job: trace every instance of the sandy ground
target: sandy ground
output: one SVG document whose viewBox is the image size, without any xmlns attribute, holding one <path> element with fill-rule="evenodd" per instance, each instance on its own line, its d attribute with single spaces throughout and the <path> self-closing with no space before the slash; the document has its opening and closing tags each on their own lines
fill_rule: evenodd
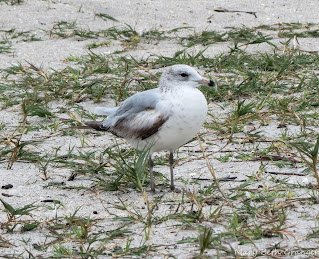
<svg viewBox="0 0 319 259">
<path fill-rule="evenodd" d="M 63 21 L 71 22 L 76 20 L 78 26 L 85 29 L 98 30 L 121 24 L 130 24 L 140 33 L 153 29 L 168 30 L 185 26 L 192 26 L 196 32 L 207 30 L 223 31 L 230 27 L 239 27 L 243 25 L 250 27 L 266 24 L 271 25 L 284 22 L 317 23 L 319 9 L 318 0 L 301 1 L 297 0 L 289 1 L 233 1 L 227 0 L 207 1 L 203 0 L 191 1 L 124 1 L 120 0 L 98 1 L 45 1 L 27 0 L 22 4 L 13 6 L 0 3 L 0 36 L 5 37 L 5 31 L 13 28 L 17 31 L 30 31 L 43 41 L 25 42 L 18 39 L 13 41 L 14 53 L 0 55 L 0 69 L 19 63 L 26 66 L 29 62 L 46 70 L 55 69 L 59 70 L 69 66 L 65 59 L 70 56 L 80 56 L 88 53 L 86 45 L 95 40 L 81 40 L 75 37 L 65 39 L 50 37 L 49 32 L 56 22 Z M 133 204 L 137 210 L 143 208 L 144 204 L 140 193 L 115 193 L 103 192 L 98 194 L 85 190 L 72 190 L 52 188 L 44 188 L 48 184 L 40 179 L 41 173 L 36 165 L 20 162 L 15 164 L 11 170 L 6 169 L 7 163 L 0 163 L 0 185 L 11 183 L 15 188 L 1 191 L 14 196 L 4 198 L 8 203 L 19 206 L 47 199 L 57 199 L 63 201 L 64 207 L 50 210 L 42 209 L 33 212 L 33 217 L 44 222 L 56 216 L 69 215 L 80 207 L 79 215 L 103 218 L 99 224 L 99 228 L 114 229 L 120 225 L 116 222 L 109 221 L 108 207 L 121 200 L 129 204 Z M 152 231 L 152 243 L 157 244 L 166 244 L 167 248 L 161 248 L 151 256 L 155 258 L 163 258 L 169 254 L 179 258 L 190 258 L 197 248 L 187 244 L 173 245 L 176 241 L 188 237 L 194 237 L 198 234 L 185 230 L 174 231 L 173 222 L 168 222 L 154 227 Z M 185 158 L 185 162 L 175 168 L 176 179 L 189 179 L 193 177 L 212 178 L 201 155 L 193 151 L 200 150 L 196 141 L 180 148 L 179 155 Z M 11 253 L 23 253 L 26 247 L 36 254 L 31 245 L 43 241 L 45 235 L 41 233 L 32 234 L 17 232 L 13 234 L 1 234 L 17 245 L 9 248 L 0 248 L 0 255 Z M 219 177 L 234 175 L 238 177 L 238 181 L 245 179 L 246 173 L 258 171 L 260 163 L 242 162 L 230 162 L 226 164 L 213 159 L 214 168 Z M 168 56 L 181 49 L 180 45 L 170 41 L 161 41 L 158 45 L 142 44 L 137 48 L 127 52 L 136 58 L 145 57 L 154 53 Z M 62 139 L 53 137 L 40 147 L 40 152 L 49 153 L 64 142 L 61 151 L 66 150 L 71 146 L 81 149 L 81 140 L 70 136 Z M 0 122 L 8 124 L 13 128 L 18 125 L 20 115 L 13 109 L 0 110 Z M 296 235 L 303 247 L 318 247 L 316 242 L 303 241 L 302 238 L 309 229 L 314 226 L 314 222 L 303 221 Z M 108 145 L 115 142 L 113 137 L 97 136 L 90 139 L 91 148 Z M 50 168 L 50 174 L 54 182 L 65 182 L 69 172 L 56 168 Z M 172 209 L 170 201 L 179 201 L 181 197 L 173 193 L 166 193 L 166 203 L 161 204 L 162 216 Z M 228 49 L 227 43 L 208 46 L 206 54 L 213 56 Z M 288 236 L 286 240 L 278 238 L 267 239 L 259 243 L 261 248 L 276 242 L 284 242 L 295 246 L 295 240 Z M 306 50 L 316 50 L 319 45 L 315 39 L 300 39 L 300 43 Z M 66 186 L 89 186 L 93 183 L 86 176 L 77 178 L 75 182 L 68 182 Z M 102 53 L 110 53 L 123 48 L 120 44 L 113 43 L 109 46 L 100 48 L 96 51 Z M 247 13 L 217 12 L 213 10 L 220 7 L 230 9 L 256 12 L 256 16 Z M 103 20 L 97 17 L 95 13 L 106 13 L 120 21 Z M 266 133 L 275 135 L 280 131 L 275 124 L 267 126 Z M 226 111 L 211 102 L 210 109 L 225 116 Z M 178 180 L 178 187 L 199 189 L 202 183 L 195 186 L 187 186 Z M 34 138 L 45 136 L 49 132 L 34 132 L 29 137 Z M 159 165 L 157 170 L 168 176 L 168 167 Z M 136 229 L 133 245 L 139 244 L 140 231 Z M 251 51 L 267 51 L 267 47 L 260 45 Z M 23 245 L 21 239 L 31 238 L 29 245 Z M 0 222 L 5 221 L 6 214 L 0 211 Z M 124 246 L 126 240 L 116 241 L 114 245 Z M 86 109 L 90 109 L 95 105 L 91 103 L 84 103 Z M 294 213 L 299 213 L 302 208 L 297 208 L 289 217 L 294 218 Z M 317 207 L 307 212 L 316 215 Z M 114 211 L 119 217 L 127 212 Z M 251 248 L 247 245 L 241 247 L 248 252 Z M 215 139 L 213 132 L 208 138 Z M 212 152 L 219 147 L 210 147 Z M 231 183 L 223 185 L 227 189 Z M 292 177 L 292 182 L 298 181 Z M 296 130 L 291 126 L 290 131 Z"/>
<path fill-rule="evenodd" d="M 118 20 L 123 24 L 133 25 L 137 32 L 145 32 L 151 29 L 168 30 L 185 26 L 193 26 L 195 31 L 210 30 L 224 31 L 228 27 L 239 27 L 243 25 L 250 27 L 266 24 L 270 25 L 283 22 L 316 23 L 318 19 L 318 7 L 316 1 L 295 1 L 291 2 L 283 1 L 264 1 L 258 5 L 247 0 L 242 3 L 235 1 L 171 1 L 127 1 L 113 1 L 28 1 L 24 4 L 11 6 L 2 4 L 1 9 L 3 14 L 0 20 L 0 30 L 8 30 L 14 28 L 18 31 L 33 31 L 45 41 L 37 42 L 16 42 L 14 55 L 1 55 L 0 67 L 6 67 L 17 62 L 24 64 L 25 60 L 37 66 L 42 66 L 46 68 L 64 68 L 63 60 L 70 55 L 80 55 L 88 52 L 84 47 L 88 41 L 80 41 L 75 38 L 63 39 L 49 38 L 47 31 L 51 30 L 55 22 L 62 21 L 72 22 L 76 20 L 78 25 L 84 29 L 97 30 L 107 28 L 119 24 L 112 21 L 104 21 L 96 17 L 95 13 L 106 13 Z M 153 53 L 165 55 L 175 53 L 177 46 L 171 43 L 165 43 L 164 46 L 147 46 L 142 50 L 135 50 L 137 56 L 143 56 Z M 233 10 L 255 11 L 257 18 L 253 15 L 245 13 L 218 13 L 213 10 L 220 7 Z M 226 50 L 225 46 L 221 47 L 213 45 L 208 50 L 213 54 Z M 105 51 L 112 52 L 112 48 Z"/>
</svg>

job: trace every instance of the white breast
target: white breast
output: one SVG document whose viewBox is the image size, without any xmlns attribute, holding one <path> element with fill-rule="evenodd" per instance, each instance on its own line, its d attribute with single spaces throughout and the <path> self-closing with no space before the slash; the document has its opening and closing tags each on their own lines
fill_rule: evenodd
<svg viewBox="0 0 319 259">
<path fill-rule="evenodd" d="M 206 118 L 207 112 L 207 103 L 203 94 L 196 88 L 187 87 L 187 88 L 177 90 L 165 96 L 165 100 L 159 103 L 161 110 L 167 109 L 167 113 L 171 115 L 169 118 L 160 129 L 158 133 L 153 138 L 155 143 L 152 149 L 152 151 L 168 150 L 173 151 L 180 147 L 194 137 L 198 132 L 202 126 Z"/>
</svg>

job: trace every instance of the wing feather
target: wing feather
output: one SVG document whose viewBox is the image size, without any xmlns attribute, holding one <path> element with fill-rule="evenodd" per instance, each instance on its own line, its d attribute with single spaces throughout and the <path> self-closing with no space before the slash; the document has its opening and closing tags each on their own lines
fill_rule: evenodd
<svg viewBox="0 0 319 259">
<path fill-rule="evenodd" d="M 125 117 L 123 117 L 116 121 L 115 126 L 110 127 L 110 131 L 114 134 L 126 138 L 141 139 L 145 139 L 151 136 L 157 132 L 163 124 L 167 121 L 168 117 L 163 115 L 158 111 L 154 109 L 147 109 L 141 112 Z"/>
<path fill-rule="evenodd" d="M 103 130 L 108 131 L 119 137 L 135 139 L 145 139 L 156 133 L 169 117 L 169 114 L 164 114 L 159 110 L 156 107 L 161 98 L 159 88 L 153 89 L 138 93 L 130 97 L 120 104 L 120 106 L 112 108 L 103 108 L 99 107 L 95 109 L 95 112 L 99 114 L 108 115 L 108 118 L 102 122 L 87 122 L 86 125 L 97 130 Z"/>
</svg>

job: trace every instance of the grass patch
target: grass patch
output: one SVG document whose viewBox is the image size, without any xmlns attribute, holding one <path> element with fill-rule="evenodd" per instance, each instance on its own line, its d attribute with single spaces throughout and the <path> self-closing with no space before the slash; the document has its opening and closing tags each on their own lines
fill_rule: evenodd
<svg viewBox="0 0 319 259">
<path fill-rule="evenodd" d="M 8 5 L 19 5 L 23 3 L 25 1 L 21 0 L 0 0 L 0 4 L 2 2 Z"/>
<path fill-rule="evenodd" d="M 227 32 L 207 31 L 179 37 L 178 32 L 192 31 L 188 26 L 168 31 L 154 29 L 139 34 L 133 26 L 121 25 L 98 31 L 81 28 L 74 22 L 59 21 L 50 30 L 51 39 L 76 37 L 96 42 L 87 44 L 88 54 L 68 57 L 68 66 L 60 70 L 45 70 L 30 63 L 11 65 L 1 71 L 0 92 L 0 111 L 14 116 L 12 121 L 3 121 L 0 125 L 0 162 L 12 174 L 18 165 L 32 166 L 38 177 L 29 181 L 40 182 L 52 197 L 22 205 L 9 197 L 1 198 L 1 212 L 6 218 L 1 222 L 0 245 L 7 257 L 17 256 L 9 250 L 22 245 L 26 248 L 18 253 L 32 258 L 40 255 L 60 258 L 73 257 L 86 258 L 135 256 L 142 257 L 154 257 L 161 251 L 167 256 L 177 257 L 176 251 L 187 244 L 187 251 L 195 257 L 215 256 L 220 258 L 241 256 L 237 248 L 246 245 L 256 250 L 256 257 L 262 256 L 263 241 L 296 242 L 294 220 L 291 215 L 302 222 L 313 222 L 315 227 L 309 230 L 306 237 L 310 240 L 319 236 L 313 213 L 317 208 L 319 182 L 317 178 L 318 144 L 318 54 L 290 49 L 289 44 L 275 45 L 271 42 L 276 33 L 308 30 L 306 37 L 315 37 L 316 24 L 284 24 L 254 28 L 230 28 Z M 197 68 L 207 77 L 217 77 L 218 88 L 203 87 L 202 90 L 211 106 L 205 128 L 199 137 L 205 147 L 199 150 L 193 142 L 182 148 L 175 166 L 182 171 L 185 164 L 201 160 L 210 168 L 197 166 L 177 182 L 182 188 L 182 193 L 167 193 L 167 157 L 160 155 L 155 158 L 155 179 L 161 192 L 150 196 L 147 161 L 148 152 L 136 152 L 120 142 L 116 144 L 107 133 L 82 132 L 73 128 L 86 120 L 98 119 L 87 107 L 110 101 L 117 104 L 136 92 L 156 87 L 161 73 L 157 69 L 182 62 Z M 161 40 L 172 40 L 183 45 L 182 49 L 169 56 L 155 54 L 138 59 L 126 52 L 142 43 L 150 43 Z M 66 213 L 70 207 L 68 195 L 52 196 L 60 191 L 80 198 L 89 197 L 90 203 Z M 207 54 L 210 45 L 224 42 L 233 43 L 228 50 L 215 56 Z M 113 44 L 117 41 L 123 48 L 122 53 L 100 54 L 95 49 Z M 274 50 L 269 53 L 259 52 L 252 54 L 244 46 L 267 43 Z M 17 33 L 13 30 L 5 33 L 16 39 L 32 40 L 32 32 Z M 107 21 L 118 22 L 114 17 L 101 13 L 97 17 Z M 22 232 L 24 239 L 16 242 L 11 237 Z M 2 44 L 12 50 L 11 41 Z M 39 238 L 35 243 L 31 234 L 36 234 Z M 305 208 L 312 206 L 312 210 L 304 214 Z M 290 39 L 292 34 L 281 35 Z M 217 166 L 215 172 L 210 163 Z M 198 49 L 187 48 L 196 45 Z"/>
<path fill-rule="evenodd" d="M 237 43 L 257 44 L 265 42 L 268 43 L 273 38 L 269 36 L 264 36 L 262 32 L 256 30 L 256 28 L 248 28 L 244 26 L 241 28 L 235 28 L 229 31 L 223 33 L 215 31 L 204 31 L 200 33 L 195 33 L 194 35 L 190 35 L 186 37 L 180 37 L 180 43 L 185 46 L 190 47 L 199 44 L 205 46 L 222 42 L 232 41 Z"/>
<path fill-rule="evenodd" d="M 12 53 L 12 45 L 10 41 L 6 40 L 0 40 L 0 53 Z"/>
</svg>

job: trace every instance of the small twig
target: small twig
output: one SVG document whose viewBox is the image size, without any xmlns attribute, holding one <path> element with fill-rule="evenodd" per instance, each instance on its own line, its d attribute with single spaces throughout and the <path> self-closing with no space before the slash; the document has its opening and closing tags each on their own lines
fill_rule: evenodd
<svg viewBox="0 0 319 259">
<path fill-rule="evenodd" d="M 277 175 L 291 175 L 302 176 L 306 176 L 306 174 L 298 173 L 281 172 L 277 172 L 265 171 L 264 173 L 272 174 Z"/>
<path fill-rule="evenodd" d="M 250 11 L 235 10 L 231 10 L 224 8 L 217 8 L 213 10 L 216 12 L 240 12 L 250 14 L 254 16 L 256 19 L 257 17 L 256 12 Z"/>
<path fill-rule="evenodd" d="M 233 177 L 229 176 L 225 176 L 227 177 L 219 178 L 218 177 L 218 181 L 231 181 L 237 179 L 237 177 L 235 176 Z M 206 178 L 195 178 L 195 177 L 191 179 L 195 180 L 204 181 L 208 181 L 212 179 Z"/>
</svg>

